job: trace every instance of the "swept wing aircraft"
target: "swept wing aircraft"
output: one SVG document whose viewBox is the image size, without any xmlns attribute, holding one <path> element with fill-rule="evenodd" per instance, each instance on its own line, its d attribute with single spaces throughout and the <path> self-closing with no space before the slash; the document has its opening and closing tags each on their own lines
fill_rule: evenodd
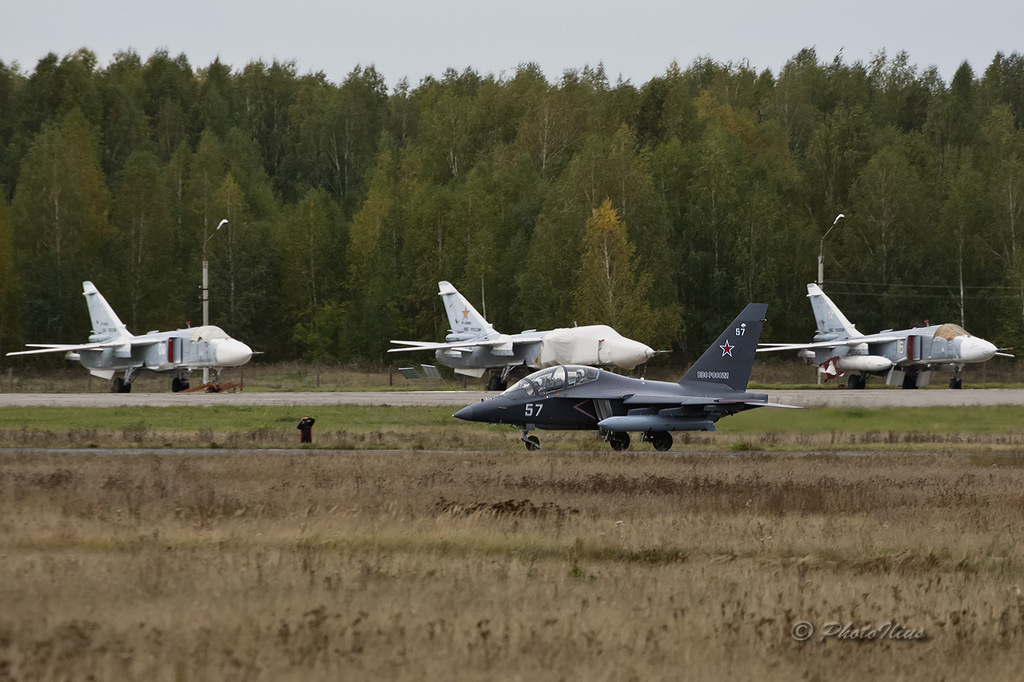
<svg viewBox="0 0 1024 682">
<path fill-rule="evenodd" d="M 27 344 L 32 350 L 6 353 L 11 356 L 47 353 L 64 353 L 67 359 L 79 361 L 92 375 L 112 381 L 111 391 L 121 393 L 130 392 L 133 380 L 142 372 L 166 373 L 172 375 L 171 390 L 175 392 L 189 389 L 189 370 L 208 368 L 214 370 L 216 379 L 221 369 L 243 365 L 252 357 L 252 351 L 247 345 L 230 337 L 218 327 L 210 325 L 165 332 L 154 331 L 138 336 L 131 334 L 92 282 L 84 281 L 83 290 L 92 322 L 92 331 L 86 344 Z"/>
<path fill-rule="evenodd" d="M 672 445 L 671 431 L 716 431 L 715 423 L 724 416 L 763 406 L 794 407 L 769 403 L 766 394 L 748 393 L 746 389 L 767 307 L 753 303 L 748 305 L 677 383 L 647 380 L 619 375 L 596 368 L 576 365 L 559 365 L 544 369 L 527 376 L 499 395 L 461 409 L 453 416 L 469 421 L 511 425 L 521 430 L 527 450 L 539 449 L 539 439 L 528 432 L 535 429 L 586 430 L 597 429 L 616 451 L 630 447 L 630 432 L 641 432 L 641 440 L 651 442 L 657 450 L 669 450 Z"/>
<path fill-rule="evenodd" d="M 624 337 L 607 325 L 592 325 L 543 331 L 531 330 L 509 335 L 500 333 L 447 280 L 437 283 L 451 328 L 444 343 L 391 340 L 393 344 L 404 347 L 390 349 L 388 353 L 433 350 L 438 363 L 453 368 L 456 373 L 480 378 L 486 371 L 492 371 L 487 390 L 505 390 L 509 373 L 518 368 L 536 369 L 561 364 L 574 364 L 617 367 L 631 371 L 654 355 L 655 351 L 645 344 Z"/>
<path fill-rule="evenodd" d="M 795 350 L 829 379 L 850 372 L 846 385 L 852 389 L 864 389 L 869 375 L 884 376 L 888 385 L 911 389 L 929 385 L 933 369 L 951 370 L 955 373 L 949 381 L 949 388 L 962 389 L 961 371 L 965 365 L 984 362 L 997 355 L 1010 357 L 988 341 L 972 335 L 958 325 L 949 323 L 866 335 L 857 330 L 816 283 L 808 283 L 807 290 L 818 329 L 811 344 L 762 344 L 757 352 L 790 351 Z"/>
</svg>

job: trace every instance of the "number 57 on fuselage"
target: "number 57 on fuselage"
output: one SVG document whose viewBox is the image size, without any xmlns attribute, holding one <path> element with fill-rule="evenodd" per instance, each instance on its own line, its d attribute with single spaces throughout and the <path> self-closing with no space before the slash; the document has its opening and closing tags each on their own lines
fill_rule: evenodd
<svg viewBox="0 0 1024 682">
<path fill-rule="evenodd" d="M 651 442 L 657 450 L 668 450 L 673 443 L 671 431 L 716 430 L 715 423 L 724 416 L 759 407 L 795 407 L 769 403 L 766 394 L 750 393 L 746 390 L 767 305 L 750 303 L 677 383 L 647 380 L 619 375 L 592 367 L 576 365 L 560 365 L 541 370 L 524 378 L 500 395 L 460 409 L 454 416 L 469 421 L 511 425 L 522 430 L 526 448 L 536 451 L 540 441 L 528 432 L 534 429 L 571 430 L 598 430 L 616 451 L 630 447 L 629 432 L 641 432 L 641 440 Z"/>
</svg>

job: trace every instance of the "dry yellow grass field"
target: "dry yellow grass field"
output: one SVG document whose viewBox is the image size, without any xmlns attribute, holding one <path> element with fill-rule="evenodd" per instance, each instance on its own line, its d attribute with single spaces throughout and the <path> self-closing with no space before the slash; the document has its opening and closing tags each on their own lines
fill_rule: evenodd
<svg viewBox="0 0 1024 682">
<path fill-rule="evenodd" d="M 6 454 L 0 457 L 0 680 L 622 679 L 1019 679 L 1024 635 L 1024 466 L 1014 456 L 898 454 L 848 457 L 701 453 L 650 454 L 490 452 L 300 452 L 289 454 L 221 450 L 203 454 Z M 882 636 L 860 642 L 820 635 L 832 623 L 879 629 L 888 621 L 924 634 L 924 640 L 905 641 Z M 809 641 L 797 642 L 790 631 L 803 620 L 817 629 Z"/>
</svg>

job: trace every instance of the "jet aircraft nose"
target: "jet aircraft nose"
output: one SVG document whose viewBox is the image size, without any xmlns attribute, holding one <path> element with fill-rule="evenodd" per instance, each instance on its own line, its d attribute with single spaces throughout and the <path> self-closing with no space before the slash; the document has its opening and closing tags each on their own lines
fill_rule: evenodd
<svg viewBox="0 0 1024 682">
<path fill-rule="evenodd" d="M 962 340 L 960 347 L 960 354 L 963 360 L 970 363 L 979 362 L 984 362 L 992 358 L 996 354 L 997 350 L 996 346 L 986 340 L 971 336 L 968 336 Z"/>
<path fill-rule="evenodd" d="M 479 421 L 476 417 L 477 407 L 482 403 L 475 403 L 461 409 L 454 413 L 453 417 L 468 421 Z"/>
<path fill-rule="evenodd" d="M 215 351 L 216 361 L 219 366 L 239 366 L 245 364 L 252 356 L 252 350 L 244 343 L 234 339 L 223 339 L 218 343 Z"/>
<path fill-rule="evenodd" d="M 491 398 L 465 407 L 456 412 L 453 416 L 462 420 L 495 424 L 498 423 L 503 423 L 507 405 L 496 402 L 497 398 Z"/>
<path fill-rule="evenodd" d="M 654 355 L 655 351 L 645 344 L 631 339 L 622 338 L 614 341 L 608 351 L 610 361 L 621 369 L 632 370 L 644 363 Z"/>
</svg>

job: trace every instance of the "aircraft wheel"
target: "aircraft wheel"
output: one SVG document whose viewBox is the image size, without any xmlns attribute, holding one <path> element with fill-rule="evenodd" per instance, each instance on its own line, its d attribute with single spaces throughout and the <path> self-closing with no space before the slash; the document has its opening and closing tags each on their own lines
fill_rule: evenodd
<svg viewBox="0 0 1024 682">
<path fill-rule="evenodd" d="M 628 433 L 624 432 L 613 432 L 608 437 L 608 441 L 613 450 L 620 451 L 626 450 L 630 444 L 630 437 Z"/>
<path fill-rule="evenodd" d="M 121 377 L 115 377 L 112 382 L 110 391 L 113 393 L 124 393 L 131 389 L 126 389 L 126 385 Z"/>
<path fill-rule="evenodd" d="M 524 442 L 528 451 L 536 451 L 540 449 L 539 438 L 535 436 L 531 435 L 524 438 Z"/>
<path fill-rule="evenodd" d="M 667 451 L 672 447 L 673 439 L 669 432 L 654 432 L 649 435 L 649 440 L 657 451 Z"/>
<path fill-rule="evenodd" d="M 861 390 L 865 388 L 866 384 L 866 378 L 859 375 L 854 374 L 849 377 L 848 382 L 848 388 L 852 390 Z"/>
<path fill-rule="evenodd" d="M 180 392 L 181 390 L 180 380 L 177 377 L 173 377 L 171 383 L 171 388 L 172 392 Z"/>
<path fill-rule="evenodd" d="M 956 377 L 952 377 L 949 382 L 949 388 L 956 390 L 962 389 L 962 378 Z"/>
<path fill-rule="evenodd" d="M 903 379 L 902 386 L 903 389 L 917 389 L 917 379 L 916 375 L 906 374 Z"/>
</svg>

